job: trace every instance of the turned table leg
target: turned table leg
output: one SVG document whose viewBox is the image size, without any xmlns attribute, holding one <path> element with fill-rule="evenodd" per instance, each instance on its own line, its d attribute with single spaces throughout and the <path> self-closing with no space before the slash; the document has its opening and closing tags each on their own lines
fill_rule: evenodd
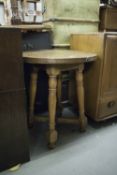
<svg viewBox="0 0 117 175">
<path fill-rule="evenodd" d="M 78 105 L 79 113 L 79 117 L 80 131 L 84 131 L 86 130 L 87 122 L 87 118 L 85 117 L 84 108 L 84 92 L 83 79 L 83 75 L 84 65 L 82 64 L 80 65 L 79 65 L 77 70 L 76 71 L 76 80 L 77 88 L 76 86 L 77 90 L 77 95 Z"/>
<path fill-rule="evenodd" d="M 48 102 L 49 118 L 49 129 L 48 134 L 49 148 L 54 148 L 57 140 L 57 132 L 55 127 L 56 123 L 55 120 L 56 120 L 55 116 L 56 118 L 55 114 L 56 116 L 56 111 L 57 95 L 57 77 L 59 74 L 59 70 L 54 68 L 48 68 L 47 71 L 47 73 L 49 77 L 48 84 L 49 82 L 49 93 Z"/>
<path fill-rule="evenodd" d="M 29 94 L 30 92 L 29 96 L 30 100 L 29 98 L 29 126 L 31 127 L 33 125 L 34 117 L 34 109 L 36 94 L 37 90 L 37 86 L 38 74 L 38 68 L 37 67 L 33 67 L 30 77 L 30 87 Z"/>
<path fill-rule="evenodd" d="M 62 78 L 61 74 L 60 74 L 57 79 L 57 106 L 56 115 L 57 117 L 61 117 L 62 115 L 62 106 L 61 102 L 62 92 Z"/>
</svg>

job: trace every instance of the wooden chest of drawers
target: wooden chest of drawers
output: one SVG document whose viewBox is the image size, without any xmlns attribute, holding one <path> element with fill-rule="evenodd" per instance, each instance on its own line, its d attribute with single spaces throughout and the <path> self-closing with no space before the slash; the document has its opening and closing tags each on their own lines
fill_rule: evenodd
<svg viewBox="0 0 117 175">
<path fill-rule="evenodd" d="M 88 69 L 88 64 L 85 73 L 85 82 L 84 80 L 85 86 L 85 94 L 86 98 L 85 102 L 86 108 L 86 114 L 92 118 L 97 121 L 106 119 L 117 115 L 117 77 L 116 79 L 117 73 L 117 33 L 111 32 L 105 32 L 107 33 L 77 34 L 73 34 L 71 37 L 71 48 L 77 50 L 87 51 L 97 53 L 98 57 L 97 61 L 91 65 L 90 69 Z"/>
</svg>

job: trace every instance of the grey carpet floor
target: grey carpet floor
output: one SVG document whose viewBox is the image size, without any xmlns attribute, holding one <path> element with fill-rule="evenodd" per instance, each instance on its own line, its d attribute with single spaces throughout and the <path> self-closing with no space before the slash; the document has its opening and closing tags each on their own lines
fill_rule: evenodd
<svg viewBox="0 0 117 175">
<path fill-rule="evenodd" d="M 5 171 L 0 174 L 3 175 L 117 175 L 117 118 L 113 118 L 115 119 L 108 120 L 104 122 L 97 123 L 90 121 L 88 125 L 87 132 L 83 133 L 79 133 L 78 127 L 69 125 L 65 125 L 57 126 L 59 134 L 59 136 L 56 148 L 53 150 L 48 150 L 46 143 L 45 130 L 46 132 L 47 126 L 44 124 L 35 124 L 35 126 L 30 132 L 30 141 L 31 161 L 27 163 L 23 164 L 19 170 L 15 172 Z"/>
</svg>

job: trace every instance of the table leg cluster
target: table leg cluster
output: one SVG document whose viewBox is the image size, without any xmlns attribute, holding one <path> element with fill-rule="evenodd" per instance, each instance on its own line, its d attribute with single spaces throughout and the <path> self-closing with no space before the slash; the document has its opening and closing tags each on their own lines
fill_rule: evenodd
<svg viewBox="0 0 117 175">
<path fill-rule="evenodd" d="M 60 69 L 53 67 L 48 67 L 46 70 L 46 72 L 48 76 L 48 83 L 49 87 L 48 92 L 49 92 L 48 99 L 49 120 L 48 139 L 48 144 L 49 148 L 54 148 L 57 140 L 56 121 L 56 114 L 57 96 L 57 78 L 59 75 L 61 71 Z M 80 131 L 85 131 L 87 123 L 87 118 L 85 117 L 84 110 L 84 95 L 83 76 L 83 72 L 84 66 L 85 65 L 81 64 L 77 66 L 77 69 L 75 69 L 76 75 L 77 94 L 78 104 L 79 114 L 79 118 L 76 119 L 80 122 L 79 123 Z M 34 119 L 34 110 L 35 100 L 37 88 L 38 71 L 39 71 L 38 67 L 34 67 L 31 74 L 30 85 L 30 93 L 29 118 L 29 124 L 31 124 L 32 126 Z"/>
</svg>

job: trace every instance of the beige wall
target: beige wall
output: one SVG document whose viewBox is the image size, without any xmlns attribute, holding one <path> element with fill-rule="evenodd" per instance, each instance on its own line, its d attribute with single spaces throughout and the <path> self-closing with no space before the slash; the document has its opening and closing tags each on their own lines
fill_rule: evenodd
<svg viewBox="0 0 117 175">
<path fill-rule="evenodd" d="M 45 0 L 46 14 L 45 12 L 44 19 L 47 20 L 51 20 L 56 18 L 60 20 L 59 22 L 51 22 L 52 28 L 53 26 L 54 36 L 54 44 L 69 44 L 69 37 L 71 33 L 84 32 L 93 32 L 98 31 L 99 12 L 99 4 L 100 0 Z M 68 19 L 66 23 L 64 19 Z"/>
</svg>

